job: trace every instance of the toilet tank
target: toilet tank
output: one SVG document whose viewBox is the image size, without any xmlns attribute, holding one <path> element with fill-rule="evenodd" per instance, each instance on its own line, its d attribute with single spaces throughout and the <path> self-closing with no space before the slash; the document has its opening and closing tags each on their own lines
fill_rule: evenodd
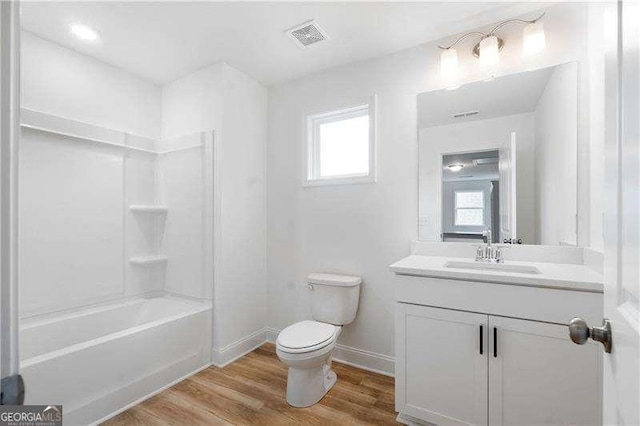
<svg viewBox="0 0 640 426">
<path fill-rule="evenodd" d="M 315 273 L 308 276 L 308 280 L 311 290 L 311 303 L 313 320 L 338 325 L 345 325 L 354 321 L 358 307 L 361 282 L 361 277 Z"/>
</svg>

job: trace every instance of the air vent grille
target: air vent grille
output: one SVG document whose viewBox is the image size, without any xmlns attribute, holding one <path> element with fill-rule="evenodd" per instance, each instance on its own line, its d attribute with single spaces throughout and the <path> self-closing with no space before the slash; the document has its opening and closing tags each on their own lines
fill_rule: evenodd
<svg viewBox="0 0 640 426">
<path fill-rule="evenodd" d="M 463 118 L 478 115 L 479 113 L 479 111 L 467 111 L 469 112 L 464 112 L 453 114 L 453 118 Z"/>
<path fill-rule="evenodd" d="M 491 158 L 477 158 L 473 159 L 473 163 L 475 166 L 482 165 L 498 164 L 498 158 L 494 157 L 489 157 Z"/>
<path fill-rule="evenodd" d="M 288 35 L 299 47 L 304 48 L 308 46 L 324 40 L 328 40 L 329 38 L 325 31 L 321 29 L 319 25 L 314 21 L 310 21 L 285 31 Z"/>
</svg>

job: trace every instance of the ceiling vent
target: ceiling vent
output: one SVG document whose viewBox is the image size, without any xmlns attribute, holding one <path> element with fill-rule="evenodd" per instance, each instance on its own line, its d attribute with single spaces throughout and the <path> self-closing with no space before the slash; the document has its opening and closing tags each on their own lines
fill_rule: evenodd
<svg viewBox="0 0 640 426">
<path fill-rule="evenodd" d="M 479 111 L 467 111 L 469 112 L 464 112 L 453 114 L 453 118 L 463 118 L 478 115 L 479 113 Z"/>
<path fill-rule="evenodd" d="M 327 34 L 315 21 L 311 20 L 286 31 L 287 35 L 301 48 L 305 48 L 310 45 L 320 42 L 324 40 L 330 40 Z"/>
<path fill-rule="evenodd" d="M 473 162 L 474 166 L 485 165 L 498 164 L 499 159 L 495 157 L 491 157 L 489 158 L 477 158 L 473 159 Z"/>
</svg>

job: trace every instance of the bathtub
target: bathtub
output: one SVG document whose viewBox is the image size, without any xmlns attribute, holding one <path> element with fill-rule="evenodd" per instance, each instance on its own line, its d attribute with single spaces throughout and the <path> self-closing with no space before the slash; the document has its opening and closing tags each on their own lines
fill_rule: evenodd
<svg viewBox="0 0 640 426">
<path fill-rule="evenodd" d="M 26 391 L 25 404 L 63 404 L 64 425 L 85 425 L 104 420 L 132 404 L 185 377 L 209 365 L 211 361 L 211 303 L 199 302 L 168 296 L 149 298 L 139 298 L 77 311 L 27 319 L 21 322 L 20 337 L 21 373 L 25 381 Z"/>
</svg>

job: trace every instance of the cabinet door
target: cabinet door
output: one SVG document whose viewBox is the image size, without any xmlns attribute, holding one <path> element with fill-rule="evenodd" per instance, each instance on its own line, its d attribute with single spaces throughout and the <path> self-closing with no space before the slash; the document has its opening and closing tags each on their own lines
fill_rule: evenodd
<svg viewBox="0 0 640 426">
<path fill-rule="evenodd" d="M 487 338 L 488 316 L 479 314 L 398 303 L 396 323 L 396 409 L 401 413 L 438 425 L 486 425 L 488 417 L 487 386 L 488 363 L 487 356 Z"/>
<path fill-rule="evenodd" d="M 601 349 L 598 343 L 590 342 L 582 346 L 575 345 L 569 338 L 567 326 L 554 324 L 489 316 L 489 422 L 490 426 L 507 425 L 601 425 Z"/>
</svg>

